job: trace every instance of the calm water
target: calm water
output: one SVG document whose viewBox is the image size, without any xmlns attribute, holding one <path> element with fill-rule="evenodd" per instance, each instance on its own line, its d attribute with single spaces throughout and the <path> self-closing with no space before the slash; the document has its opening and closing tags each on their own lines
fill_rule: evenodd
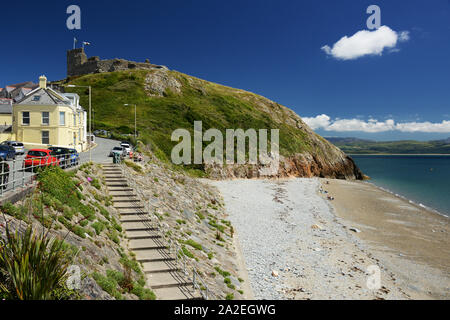
<svg viewBox="0 0 450 320">
<path fill-rule="evenodd" d="M 371 177 L 371 182 L 378 186 L 382 187 L 416 202 L 432 208 L 450 217 L 450 156 L 399 156 L 351 155 L 363 173 Z"/>
</svg>

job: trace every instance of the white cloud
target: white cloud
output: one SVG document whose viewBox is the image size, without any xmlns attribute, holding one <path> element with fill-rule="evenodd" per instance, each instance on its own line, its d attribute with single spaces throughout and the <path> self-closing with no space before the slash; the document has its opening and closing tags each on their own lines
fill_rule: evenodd
<svg viewBox="0 0 450 320">
<path fill-rule="evenodd" d="M 445 133 L 449 133 L 450 131 L 450 121 L 445 121 L 445 120 L 440 123 L 422 122 L 418 122 L 400 123 L 396 124 L 396 129 L 403 132 L 422 132 Z"/>
<path fill-rule="evenodd" d="M 332 56 L 337 59 L 346 60 L 350 60 L 369 55 L 381 55 L 384 49 L 395 49 L 398 42 L 409 40 L 409 31 L 403 31 L 398 33 L 387 26 L 382 26 L 375 31 L 362 30 L 349 37 L 344 36 L 331 47 L 326 45 L 321 48 L 325 53 Z"/>
<path fill-rule="evenodd" d="M 410 132 L 441 133 L 450 133 L 450 120 L 445 120 L 439 123 L 425 122 L 413 122 L 397 123 L 392 119 L 388 119 L 384 121 L 379 121 L 375 119 L 364 120 L 353 118 L 355 119 L 338 119 L 332 120 L 328 115 L 322 114 L 315 117 L 309 117 L 301 118 L 314 130 L 321 129 L 326 131 L 345 132 L 350 132 L 354 131 L 370 133 L 374 133 L 391 131 Z"/>
<path fill-rule="evenodd" d="M 330 124 L 330 117 L 324 114 L 314 117 L 310 118 L 311 117 L 304 117 L 302 118 L 305 123 L 307 123 L 310 128 L 314 130 L 320 128 L 328 127 Z"/>
<path fill-rule="evenodd" d="M 387 131 L 392 130 L 395 122 L 391 119 L 382 122 L 372 119 L 368 120 L 367 122 L 363 120 L 357 119 L 340 119 L 335 121 L 330 125 L 324 128 L 328 131 L 337 131 L 341 132 L 352 131 L 360 131 L 373 133 Z"/>
<path fill-rule="evenodd" d="M 410 39 L 409 32 L 410 31 L 403 31 L 399 33 L 399 41 L 404 42 L 409 40 Z"/>
</svg>

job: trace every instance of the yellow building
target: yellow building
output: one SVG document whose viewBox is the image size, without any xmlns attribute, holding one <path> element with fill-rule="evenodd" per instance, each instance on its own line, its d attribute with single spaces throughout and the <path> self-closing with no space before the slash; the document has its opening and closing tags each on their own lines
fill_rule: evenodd
<svg viewBox="0 0 450 320">
<path fill-rule="evenodd" d="M 25 95 L 22 99 L 13 105 L 12 134 L 15 140 L 22 142 L 27 149 L 36 148 L 46 148 L 49 146 L 54 146 L 74 148 L 80 152 L 86 150 L 87 146 L 86 117 L 86 113 L 83 108 L 79 105 L 79 95 L 72 93 L 61 93 L 47 87 L 47 80 L 45 76 L 39 77 L 39 87 Z"/>
</svg>

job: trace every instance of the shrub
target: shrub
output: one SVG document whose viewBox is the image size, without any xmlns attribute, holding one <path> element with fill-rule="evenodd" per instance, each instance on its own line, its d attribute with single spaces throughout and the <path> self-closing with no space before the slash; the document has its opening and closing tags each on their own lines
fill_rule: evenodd
<svg viewBox="0 0 450 320">
<path fill-rule="evenodd" d="M 129 167 L 130 167 L 135 171 L 139 173 L 143 172 L 142 171 L 142 167 L 139 165 L 133 162 L 125 160 L 124 163 Z"/>
<path fill-rule="evenodd" d="M 1 207 L 1 211 L 20 220 L 24 220 L 25 221 L 27 220 L 26 209 L 24 206 L 18 206 L 18 207 L 9 202 L 7 202 Z"/>
<path fill-rule="evenodd" d="M 7 225 L 6 227 L 6 241 L 1 241 L 0 260 L 0 275 L 6 276 L 7 280 L 6 284 L 0 284 L 0 294 L 5 297 L 11 299 L 30 300 L 45 300 L 55 298 L 55 293 L 65 287 L 64 283 L 67 277 L 66 272 L 71 260 L 71 256 L 66 252 L 65 248 L 64 241 L 54 238 L 49 238 L 47 233 L 36 233 L 30 225 L 23 233 L 16 232 L 12 235 Z"/>
<path fill-rule="evenodd" d="M 121 293 L 117 290 L 117 286 L 118 284 L 116 280 L 112 278 L 106 277 L 96 272 L 94 272 L 92 276 L 99 286 L 105 291 L 112 296 L 117 300 L 121 300 L 123 298 L 122 297 Z"/>
<path fill-rule="evenodd" d="M 231 274 L 229 272 L 221 270 L 221 268 L 217 266 L 216 265 L 215 269 L 217 272 L 225 278 L 229 277 Z"/>
<path fill-rule="evenodd" d="M 193 259 L 194 258 L 196 257 L 184 246 L 182 246 L 182 250 L 184 255 L 188 257 Z"/>
<path fill-rule="evenodd" d="M 97 235 L 100 235 L 103 230 L 105 229 L 105 226 L 102 222 L 98 221 L 97 221 L 93 223 L 92 222 L 91 226 L 95 231 Z"/>
<path fill-rule="evenodd" d="M 91 182 L 90 182 L 92 186 L 93 186 L 97 189 L 100 190 L 101 188 L 101 186 L 98 179 L 96 178 L 92 178 Z"/>
<path fill-rule="evenodd" d="M 191 239 L 187 239 L 189 240 L 184 241 L 185 244 L 190 246 L 198 250 L 202 250 L 202 245 L 198 243 Z"/>
</svg>

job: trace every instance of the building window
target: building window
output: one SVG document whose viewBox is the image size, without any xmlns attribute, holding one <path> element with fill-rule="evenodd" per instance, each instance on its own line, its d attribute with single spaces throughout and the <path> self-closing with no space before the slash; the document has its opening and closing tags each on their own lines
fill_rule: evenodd
<svg viewBox="0 0 450 320">
<path fill-rule="evenodd" d="M 49 112 L 42 112 L 42 124 L 45 125 L 49 125 Z"/>
<path fill-rule="evenodd" d="M 22 112 L 22 125 L 30 125 L 30 114 L 31 113 L 23 111 L 25 112 Z"/>
<path fill-rule="evenodd" d="M 76 126 L 76 113 L 74 113 L 73 116 L 73 125 Z"/>
<path fill-rule="evenodd" d="M 65 126 L 65 112 L 60 112 L 59 115 L 60 115 L 60 119 L 59 123 L 61 126 Z"/>
<path fill-rule="evenodd" d="M 49 138 L 49 131 L 42 131 L 42 144 L 48 145 L 49 143 L 50 145 Z"/>
</svg>

